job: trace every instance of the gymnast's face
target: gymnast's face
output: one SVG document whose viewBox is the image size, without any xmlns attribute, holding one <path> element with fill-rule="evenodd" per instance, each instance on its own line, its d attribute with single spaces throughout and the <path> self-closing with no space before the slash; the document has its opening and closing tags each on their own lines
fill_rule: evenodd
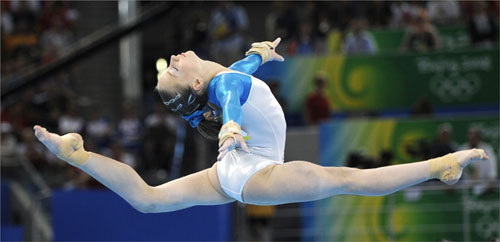
<svg viewBox="0 0 500 242">
<path fill-rule="evenodd" d="M 174 92 L 180 89 L 191 88 L 196 91 L 203 91 L 205 84 L 201 78 L 201 68 L 203 60 L 198 57 L 193 51 L 189 51 L 176 55 L 172 55 L 170 59 L 170 63 L 168 67 L 160 76 L 158 82 L 157 87 L 159 91 L 163 91 Z"/>
</svg>

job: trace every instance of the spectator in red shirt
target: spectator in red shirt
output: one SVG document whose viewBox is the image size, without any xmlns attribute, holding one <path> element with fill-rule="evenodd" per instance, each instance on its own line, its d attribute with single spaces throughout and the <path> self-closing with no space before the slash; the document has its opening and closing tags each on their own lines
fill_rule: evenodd
<svg viewBox="0 0 500 242">
<path fill-rule="evenodd" d="M 305 106 L 305 120 L 308 125 L 316 125 L 322 121 L 328 119 L 330 115 L 330 105 L 328 97 L 325 92 L 326 92 L 326 88 L 327 80 L 325 75 L 319 72 L 314 79 L 314 84 L 315 88 L 314 91 L 307 96 Z"/>
</svg>

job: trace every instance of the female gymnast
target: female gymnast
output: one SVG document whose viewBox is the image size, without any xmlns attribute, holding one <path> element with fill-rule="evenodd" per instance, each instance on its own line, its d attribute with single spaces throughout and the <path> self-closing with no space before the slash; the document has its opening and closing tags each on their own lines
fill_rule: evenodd
<svg viewBox="0 0 500 242">
<path fill-rule="evenodd" d="M 456 152 L 439 158 L 413 163 L 396 165 L 372 169 L 361 169 L 342 167 L 325 167 L 304 161 L 295 161 L 284 163 L 284 154 L 286 125 L 283 111 L 266 84 L 251 75 L 263 63 L 274 60 L 283 61 L 282 57 L 274 51 L 280 41 L 279 37 L 273 42 L 261 42 L 253 44 L 246 57 L 227 68 L 217 63 L 200 59 L 194 52 L 190 51 L 171 57 L 169 66 L 158 75 L 157 90 L 166 106 L 171 110 L 184 118 L 204 136 L 208 138 L 219 138 L 219 156 L 212 167 L 184 177 L 154 187 L 147 185 L 132 168 L 125 164 L 84 149 L 82 137 L 78 134 L 72 133 L 61 136 L 50 132 L 38 125 L 34 127 L 36 137 L 53 153 L 70 164 L 81 169 L 118 194 L 138 210 L 145 213 L 152 213 L 172 211 L 198 205 L 212 205 L 228 203 L 237 200 L 244 203 L 259 205 L 270 205 L 317 200 L 340 194 L 350 194 L 372 196 L 384 195 L 432 179 L 439 179 L 447 184 L 455 184 L 460 177 L 463 168 L 475 160 L 484 160 L 488 158 L 483 150 L 477 149 Z"/>
</svg>

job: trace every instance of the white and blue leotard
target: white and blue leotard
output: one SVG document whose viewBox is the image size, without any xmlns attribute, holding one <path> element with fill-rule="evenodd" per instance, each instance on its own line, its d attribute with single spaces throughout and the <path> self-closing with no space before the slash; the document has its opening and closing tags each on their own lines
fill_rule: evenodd
<svg viewBox="0 0 500 242">
<path fill-rule="evenodd" d="M 258 171 L 271 164 L 283 164 L 286 129 L 286 124 L 283 111 L 267 84 L 251 75 L 260 65 L 262 60 L 259 55 L 253 54 L 229 66 L 230 71 L 220 72 L 211 80 L 207 89 L 209 101 L 222 110 L 223 124 L 232 121 L 237 122 L 248 138 L 246 142 L 250 152 L 245 152 L 237 148 L 229 152 L 217 165 L 218 177 L 223 190 L 230 196 L 235 199 L 243 202 L 242 191 L 249 178 Z"/>
</svg>

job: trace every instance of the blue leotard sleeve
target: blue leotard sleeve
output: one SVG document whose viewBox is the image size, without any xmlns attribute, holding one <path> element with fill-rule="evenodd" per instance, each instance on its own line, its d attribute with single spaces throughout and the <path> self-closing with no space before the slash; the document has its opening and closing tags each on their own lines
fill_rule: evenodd
<svg viewBox="0 0 500 242">
<path fill-rule="evenodd" d="M 229 67 L 232 70 L 242 72 L 248 74 L 253 74 L 258 68 L 261 64 L 262 63 L 262 59 L 260 55 L 256 54 L 251 54 L 245 58 L 234 63 Z"/>
<path fill-rule="evenodd" d="M 237 123 L 241 126 L 242 112 L 241 104 L 240 99 L 244 91 L 244 85 L 241 81 L 236 78 L 232 78 L 227 76 L 222 76 L 217 85 L 215 89 L 216 98 L 220 104 L 222 109 L 223 119 L 224 124 L 232 120 Z"/>
</svg>

